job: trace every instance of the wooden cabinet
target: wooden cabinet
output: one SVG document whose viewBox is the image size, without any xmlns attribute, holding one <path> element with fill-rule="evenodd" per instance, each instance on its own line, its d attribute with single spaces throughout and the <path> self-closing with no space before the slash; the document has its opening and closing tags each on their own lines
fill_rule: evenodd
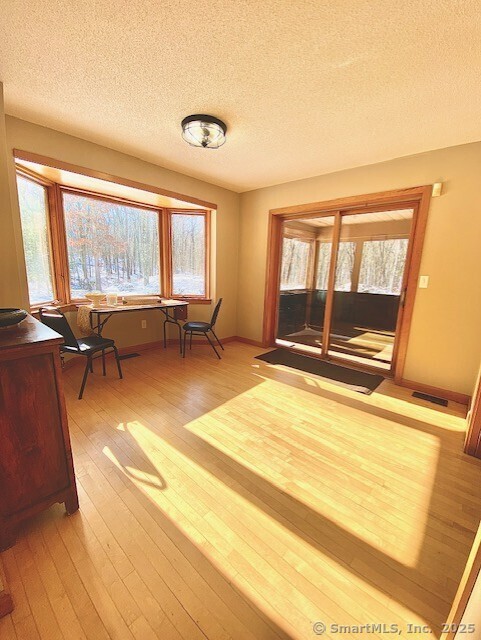
<svg viewBox="0 0 481 640">
<path fill-rule="evenodd" d="M 78 509 L 78 502 L 62 383 L 59 351 L 58 347 L 64 340 L 58 335 L 30 316 L 15 329 L 0 330 L 0 550 L 13 545 L 17 526 L 24 519 L 57 502 L 64 502 L 68 514 Z"/>
</svg>

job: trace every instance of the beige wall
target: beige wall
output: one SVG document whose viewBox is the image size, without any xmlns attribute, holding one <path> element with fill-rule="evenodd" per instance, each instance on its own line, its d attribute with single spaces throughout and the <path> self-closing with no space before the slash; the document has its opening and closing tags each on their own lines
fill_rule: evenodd
<svg viewBox="0 0 481 640">
<path fill-rule="evenodd" d="M 0 82 L 0 307 L 16 306 L 22 302 L 22 298 L 20 294 L 19 261 L 16 251 L 15 227 L 12 215 L 12 205 L 9 182 L 9 172 L 3 100 L 3 86 Z"/>
<path fill-rule="evenodd" d="M 217 203 L 218 208 L 213 227 L 213 296 L 225 298 L 219 324 L 219 333 L 223 336 L 239 335 L 255 340 L 262 339 L 268 212 L 272 208 L 443 181 L 445 193 L 432 201 L 420 273 L 430 275 L 430 287 L 417 293 L 404 378 L 463 393 L 471 393 L 481 354 L 481 272 L 479 265 L 479 241 L 481 237 L 481 196 L 479 189 L 481 171 L 481 143 L 465 145 L 248 192 L 241 195 L 160 167 L 96 144 L 8 116 L 3 117 L 3 101 L 0 93 L 0 304 L 26 306 L 28 302 L 12 150 L 18 148 Z M 160 325 L 148 314 L 132 314 L 111 323 L 109 333 L 123 345 L 160 340 Z M 212 307 L 197 305 L 190 308 L 190 318 L 208 319 Z M 148 323 L 147 329 L 141 330 L 140 323 L 144 317 Z"/>
<path fill-rule="evenodd" d="M 2 294 L 1 305 L 28 305 L 28 300 L 13 159 L 13 148 L 29 151 L 88 168 L 159 187 L 217 204 L 217 213 L 213 214 L 212 234 L 212 298 L 223 297 L 224 301 L 218 324 L 219 335 L 223 337 L 236 335 L 239 208 L 239 194 L 160 167 L 72 136 L 11 117 L 6 115 L 6 158 L 8 163 L 10 191 L 12 198 L 11 206 L 2 207 L 6 220 L 8 235 L 2 231 L 0 238 L 0 253 L 6 262 L 15 265 L 15 273 L 10 274 Z M 119 341 L 120 346 L 156 341 L 161 338 L 161 327 L 156 312 L 126 314 L 121 318 L 114 318 L 109 322 L 107 335 Z M 210 318 L 213 306 L 203 305 L 190 305 L 189 318 L 202 320 Z M 3 193 L 6 178 L 0 163 L 0 179 Z M 141 329 L 141 319 L 147 319 L 147 329 Z M 5 154 L 0 152 L 0 160 L 5 158 Z"/>
<path fill-rule="evenodd" d="M 472 393 L 481 354 L 481 269 L 480 265 L 481 217 L 481 142 L 417 155 L 368 166 L 252 191 L 241 194 L 241 227 L 239 265 L 238 335 L 255 340 L 262 340 L 262 330 L 267 242 L 268 213 L 270 209 L 361 194 L 422 185 L 440 181 L 444 182 L 443 195 L 432 200 L 420 272 L 430 276 L 429 288 L 417 290 L 415 306 L 404 377 L 422 383 L 467 394 Z"/>
</svg>

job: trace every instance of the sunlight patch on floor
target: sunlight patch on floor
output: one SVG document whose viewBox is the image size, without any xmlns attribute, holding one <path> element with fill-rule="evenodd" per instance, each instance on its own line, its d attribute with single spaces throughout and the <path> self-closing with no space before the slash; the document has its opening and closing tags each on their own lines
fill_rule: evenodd
<svg viewBox="0 0 481 640">
<path fill-rule="evenodd" d="M 329 602 L 329 609 L 339 608 L 337 617 L 330 619 L 323 613 L 323 620 L 328 623 L 338 623 L 342 619 L 356 620 L 360 623 L 367 618 L 363 607 L 369 608 L 370 598 L 378 604 L 385 598 L 382 588 L 378 589 L 351 570 L 349 566 L 339 567 L 342 558 L 335 558 L 329 548 L 334 539 L 322 540 L 324 552 L 265 512 L 264 508 L 255 506 L 255 494 L 249 499 L 244 497 L 222 477 L 185 457 L 139 421 L 126 424 L 126 432 L 133 436 L 144 453 L 147 464 L 153 464 L 165 481 L 165 489 L 159 490 L 158 484 L 144 481 L 156 477 L 140 469 L 126 469 L 107 446 L 103 452 L 129 479 L 205 556 L 218 569 L 252 601 L 287 632 L 292 629 L 273 608 L 265 607 L 266 597 L 275 602 L 279 592 L 294 606 L 289 612 L 289 623 L 298 629 L 305 628 L 308 635 L 310 621 L 318 618 L 321 614 L 299 594 L 299 589 L 309 589 L 312 594 L 311 600 L 319 603 L 319 611 Z M 347 588 L 354 594 L 363 589 L 363 604 L 353 604 L 349 613 L 336 603 L 341 602 Z M 194 433 L 200 434 L 205 426 L 200 419 L 185 425 Z M 202 494 L 192 509 L 192 481 L 198 494 Z M 176 465 L 170 469 L 161 462 L 163 453 Z M 406 609 L 406 620 L 424 621 Z M 156 463 L 147 452 L 156 449 L 158 456 Z M 305 518 L 306 525 L 309 530 L 309 519 Z M 302 575 L 296 570 L 302 568 Z M 390 616 L 387 608 L 385 615 Z"/>
<path fill-rule="evenodd" d="M 263 387 L 275 384 L 266 380 L 251 390 L 239 395 L 199 418 L 188 423 L 183 427 L 238 466 L 265 483 L 264 490 L 282 494 L 288 501 L 287 508 L 294 508 L 315 527 L 323 524 L 323 519 L 406 566 L 415 566 L 421 546 L 437 462 L 438 446 L 437 438 L 432 436 L 431 456 L 425 458 L 415 471 L 422 474 L 422 492 L 411 493 L 393 507 L 391 500 L 403 471 L 396 452 L 396 442 L 384 441 L 378 455 L 384 457 L 377 468 L 366 470 L 361 454 L 349 454 L 346 460 L 337 443 L 338 435 L 328 437 L 333 425 L 320 415 L 311 423 L 302 422 L 298 424 L 294 415 L 288 424 L 273 425 L 263 418 L 261 396 L 265 396 L 267 390 Z M 150 464 L 165 476 L 166 472 L 158 460 L 163 448 L 167 448 L 166 457 L 177 457 L 179 466 L 189 463 L 203 479 L 213 483 L 221 493 L 227 491 L 229 495 L 219 501 L 240 499 L 239 512 L 251 509 L 256 518 L 263 517 L 263 512 L 220 483 L 215 473 L 208 472 L 205 467 L 198 465 L 166 443 L 160 444 L 161 438 L 141 423 L 133 421 L 126 426 L 128 432 L 142 449 Z M 247 400 L 252 408 L 251 428 L 240 433 L 235 430 L 236 413 L 242 409 Z M 302 451 L 297 450 L 289 433 L 290 428 L 312 439 L 313 446 Z M 261 463 L 259 458 L 269 451 L 269 464 Z M 357 411 L 353 417 L 354 421 L 366 418 Z M 145 483 L 139 473 L 139 487 Z M 308 459 L 310 467 L 306 468 L 303 458 Z M 389 439 L 389 423 L 384 436 Z M 403 513 L 401 518 L 399 512 L 401 505 Z"/>
<path fill-rule="evenodd" d="M 257 368 L 262 372 L 269 370 L 281 374 L 276 381 L 289 385 L 295 382 L 297 387 L 304 385 L 313 389 L 334 393 L 339 396 L 338 401 L 343 403 L 346 398 L 362 403 L 390 411 L 394 414 L 403 417 L 410 417 L 422 418 L 426 423 L 449 431 L 466 432 L 466 418 L 463 416 L 447 414 L 427 405 L 426 401 L 417 400 L 409 394 L 413 393 L 409 389 L 399 388 L 404 396 L 409 395 L 409 400 L 402 397 L 393 397 L 391 384 L 389 396 L 383 393 L 383 383 L 371 394 L 363 394 L 334 383 L 325 378 L 309 375 L 304 372 L 288 367 L 264 364 Z M 255 373 L 261 380 L 269 380 L 273 379 L 263 373 Z"/>
</svg>

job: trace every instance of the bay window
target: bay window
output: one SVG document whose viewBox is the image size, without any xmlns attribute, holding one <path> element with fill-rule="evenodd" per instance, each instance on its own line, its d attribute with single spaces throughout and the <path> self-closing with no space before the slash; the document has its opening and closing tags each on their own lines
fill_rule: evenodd
<svg viewBox="0 0 481 640">
<path fill-rule="evenodd" d="M 99 198 L 94 198 L 65 191 L 62 194 L 70 280 L 70 291 L 73 299 L 81 298 L 90 291 L 115 292 L 123 294 L 160 294 L 159 243 L 159 216 L 157 211 L 130 206 Z"/>
<path fill-rule="evenodd" d="M 83 299 L 90 291 L 115 292 L 121 295 L 161 295 L 167 298 L 186 298 L 192 301 L 209 301 L 209 262 L 210 210 L 171 210 L 62 186 L 28 175 L 20 169 L 16 172 L 30 302 L 32 307 L 47 303 L 67 304 Z"/>
</svg>

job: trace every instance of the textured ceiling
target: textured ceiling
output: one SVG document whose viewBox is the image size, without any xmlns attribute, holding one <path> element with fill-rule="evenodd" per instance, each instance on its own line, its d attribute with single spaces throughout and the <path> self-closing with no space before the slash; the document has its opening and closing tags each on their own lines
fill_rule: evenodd
<svg viewBox="0 0 481 640">
<path fill-rule="evenodd" d="M 343 224 L 345 225 L 360 224 L 389 221 L 408 220 L 412 218 L 413 214 L 412 209 L 394 210 L 360 214 L 346 215 L 343 219 Z M 307 226 L 316 227 L 322 227 L 326 226 L 331 227 L 334 225 L 334 216 L 324 216 L 326 217 L 300 219 L 295 221 Z M 288 226 L 293 223 L 284 223 Z"/>
<path fill-rule="evenodd" d="M 0 15 L 0 78 L 4 83 L 7 113 L 66 132 L 238 191 L 297 179 L 481 139 L 481 13 L 479 0 L 195 0 L 3 0 Z M 227 121 L 229 138 L 220 150 L 190 148 L 180 137 L 180 122 L 185 115 L 198 112 L 210 113 Z"/>
</svg>

